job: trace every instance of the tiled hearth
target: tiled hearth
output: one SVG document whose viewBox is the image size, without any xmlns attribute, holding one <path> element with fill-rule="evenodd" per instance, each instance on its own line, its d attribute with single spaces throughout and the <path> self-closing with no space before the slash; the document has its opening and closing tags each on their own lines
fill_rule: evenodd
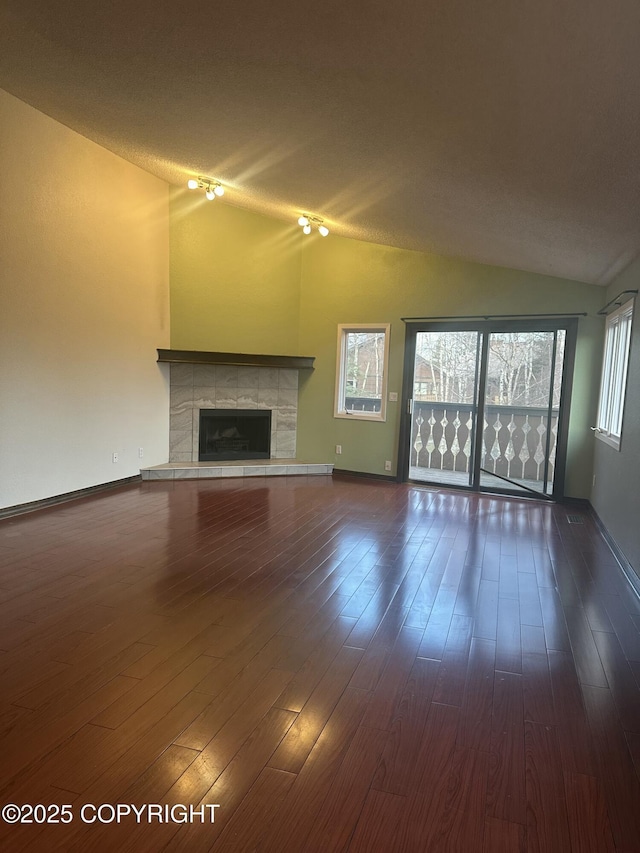
<svg viewBox="0 0 640 853">
<path fill-rule="evenodd" d="M 172 462 L 146 469 L 141 469 L 142 480 L 168 480 L 212 478 L 249 477 L 332 474 L 333 470 L 333 464 L 304 462 L 294 459 L 271 459 L 269 460 L 249 460 L 244 462 L 230 461 L 217 463 L 205 462 Z"/>
</svg>

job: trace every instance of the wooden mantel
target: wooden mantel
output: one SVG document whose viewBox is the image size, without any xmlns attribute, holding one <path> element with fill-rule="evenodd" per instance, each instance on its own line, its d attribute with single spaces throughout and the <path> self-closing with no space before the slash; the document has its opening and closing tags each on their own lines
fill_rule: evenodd
<svg viewBox="0 0 640 853">
<path fill-rule="evenodd" d="M 227 365 L 303 369 L 313 369 L 315 357 L 256 354 L 230 353 L 199 351 L 191 351 L 167 349 L 158 349 L 158 362 Z"/>
</svg>

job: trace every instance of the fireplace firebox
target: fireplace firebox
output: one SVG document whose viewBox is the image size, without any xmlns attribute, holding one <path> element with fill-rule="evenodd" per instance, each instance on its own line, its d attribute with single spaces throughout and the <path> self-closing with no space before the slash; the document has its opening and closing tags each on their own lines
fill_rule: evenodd
<svg viewBox="0 0 640 853">
<path fill-rule="evenodd" d="M 270 458 L 271 420 L 272 410 L 205 409 L 201 409 L 199 415 L 199 461 L 241 460 Z"/>
</svg>

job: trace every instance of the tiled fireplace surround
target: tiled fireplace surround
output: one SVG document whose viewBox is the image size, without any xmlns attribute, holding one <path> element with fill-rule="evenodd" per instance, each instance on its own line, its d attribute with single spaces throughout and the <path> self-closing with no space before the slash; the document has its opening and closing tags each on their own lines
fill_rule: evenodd
<svg viewBox="0 0 640 853">
<path fill-rule="evenodd" d="M 172 363 L 170 367 L 170 462 L 197 462 L 199 449 L 199 409 L 265 409 L 272 410 L 271 459 L 292 459 L 296 457 L 297 402 L 298 396 L 298 370 L 294 368 Z"/>
</svg>

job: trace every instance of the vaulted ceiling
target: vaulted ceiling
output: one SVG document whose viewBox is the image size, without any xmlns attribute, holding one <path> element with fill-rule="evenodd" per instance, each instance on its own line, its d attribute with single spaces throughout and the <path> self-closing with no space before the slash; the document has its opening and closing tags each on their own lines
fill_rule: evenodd
<svg viewBox="0 0 640 853">
<path fill-rule="evenodd" d="M 187 178 L 203 174 L 221 180 L 228 189 L 224 201 L 292 222 L 304 211 L 322 215 L 334 234 L 606 285 L 640 250 L 640 4 L 635 0 L 410 0 L 396 5 L 378 0 L 204 2 L 200 0 L 113 0 L 107 4 L 80 0 L 3 0 L 0 10 L 0 87 L 173 185 L 185 186 Z"/>
</svg>

